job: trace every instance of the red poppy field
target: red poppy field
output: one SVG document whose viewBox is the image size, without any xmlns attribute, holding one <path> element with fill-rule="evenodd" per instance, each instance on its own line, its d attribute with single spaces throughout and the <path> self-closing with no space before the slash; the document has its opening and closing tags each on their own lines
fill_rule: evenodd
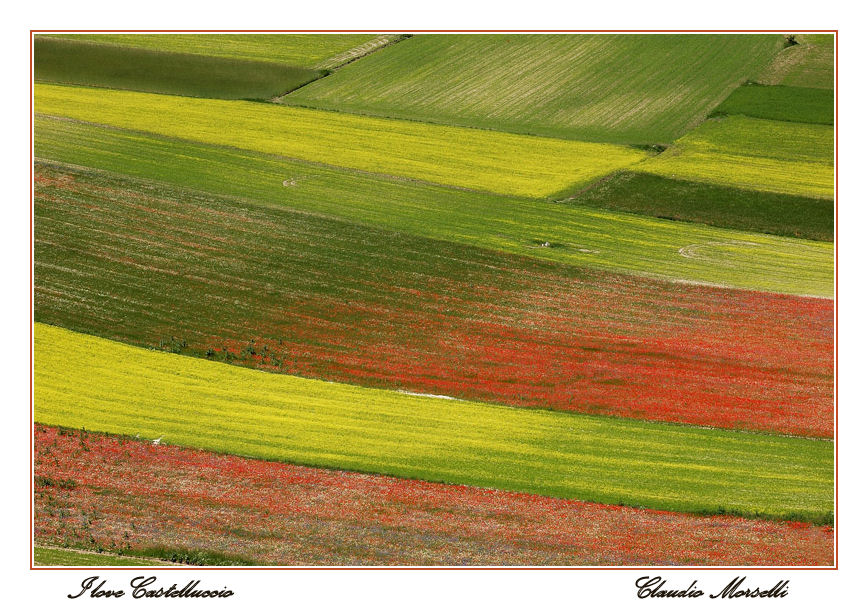
<svg viewBox="0 0 868 605">
<path fill-rule="evenodd" d="M 197 550 L 220 552 L 229 560 L 262 565 L 745 565 L 831 565 L 832 528 L 806 524 L 691 515 L 595 504 L 517 493 L 304 467 L 247 459 L 105 435 L 37 426 L 35 432 L 37 539 L 46 544 L 111 552 L 175 554 L 178 558 Z"/>
<path fill-rule="evenodd" d="M 419 238 L 397 237 L 307 215 L 244 206 L 232 201 L 191 195 L 183 190 L 40 164 L 36 170 L 37 320 L 126 342 L 302 376 L 525 406 L 822 437 L 832 436 L 832 300 L 677 284 L 566 267 Z"/>
<path fill-rule="evenodd" d="M 33 126 L 33 558 L 30 565 L 161 564 L 255 566 L 836 566 L 836 352 L 834 146 L 832 36 L 577 34 L 453 36 L 396 33 L 382 36 L 165 34 L 160 40 L 129 34 L 34 43 Z M 217 75 L 197 66 L 232 65 Z"/>
</svg>

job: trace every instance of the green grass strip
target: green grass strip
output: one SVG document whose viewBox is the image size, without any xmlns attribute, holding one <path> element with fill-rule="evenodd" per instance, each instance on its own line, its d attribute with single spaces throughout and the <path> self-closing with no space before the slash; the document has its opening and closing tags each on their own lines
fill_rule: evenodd
<svg viewBox="0 0 868 605">
<path fill-rule="evenodd" d="M 741 116 L 731 116 L 708 120 L 660 155 L 638 165 L 637 170 L 672 178 L 714 183 L 727 186 L 796 195 L 832 199 L 834 192 L 834 130 L 832 126 L 768 120 Z"/>
<path fill-rule="evenodd" d="M 749 289 L 829 297 L 833 292 L 833 249 L 831 244 L 741 232 L 596 209 L 483 194 L 342 171 L 236 150 L 218 148 L 52 119 L 36 119 L 36 157 L 164 182 L 209 193 L 237 196 L 254 203 L 289 207 L 395 231 L 581 266 Z"/>
<path fill-rule="evenodd" d="M 714 114 L 741 115 L 765 119 L 832 125 L 834 121 L 834 91 L 830 89 L 820 89 L 785 86 L 768 86 L 749 84 L 737 89 L 715 110 Z"/>
<path fill-rule="evenodd" d="M 35 88 L 35 107 L 37 112 L 212 144 L 223 145 L 333 165 L 504 194 L 541 198 L 591 181 L 611 171 L 638 162 L 647 156 L 642 151 L 614 145 L 562 140 L 367 117 L 251 102 L 184 98 L 125 91 L 115 91 L 37 84 Z"/>
<path fill-rule="evenodd" d="M 56 547 L 36 546 L 34 550 L 34 563 L 38 566 L 66 566 L 75 567 L 79 566 L 86 567 L 121 566 L 135 567 L 167 565 L 167 562 L 155 559 L 124 556 L 110 553 L 85 552 Z"/>
<path fill-rule="evenodd" d="M 41 423 L 162 439 L 168 443 L 252 457 L 600 502 L 700 513 L 726 513 L 830 523 L 833 506 L 833 451 L 832 442 L 512 408 L 457 400 L 445 400 L 266 373 L 126 345 L 41 324 L 35 324 L 35 420 Z"/>
<path fill-rule="evenodd" d="M 760 191 L 675 179 L 649 174 L 626 172 L 617 174 L 584 191 L 571 200 L 572 203 L 675 220 L 697 222 L 719 227 L 824 241 L 834 241 L 834 207 L 828 200 Z"/>
<path fill-rule="evenodd" d="M 165 94 L 224 99 L 269 99 L 289 92 L 322 76 L 325 72 L 271 62 L 255 61 L 150 50 L 72 40 L 36 37 L 34 41 L 34 67 L 36 80 L 62 83 L 141 91 Z"/>
</svg>

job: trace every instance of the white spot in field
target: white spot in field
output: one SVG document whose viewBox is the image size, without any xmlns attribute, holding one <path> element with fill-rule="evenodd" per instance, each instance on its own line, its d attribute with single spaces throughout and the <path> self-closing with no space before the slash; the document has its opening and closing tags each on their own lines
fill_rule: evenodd
<svg viewBox="0 0 868 605">
<path fill-rule="evenodd" d="M 450 396 L 434 394 L 422 393 L 400 390 L 396 391 L 399 393 L 415 396 L 426 397 L 431 398 L 451 400 L 456 400 L 456 398 Z"/>
</svg>

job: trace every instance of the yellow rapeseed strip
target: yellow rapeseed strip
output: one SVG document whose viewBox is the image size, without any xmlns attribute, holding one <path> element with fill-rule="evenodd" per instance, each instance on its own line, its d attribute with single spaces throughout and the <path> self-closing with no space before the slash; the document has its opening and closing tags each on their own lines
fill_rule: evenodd
<svg viewBox="0 0 868 605">
<path fill-rule="evenodd" d="M 37 84 L 35 88 L 35 109 L 41 113 L 212 144 L 229 146 L 361 170 L 510 195 L 542 197 L 589 182 L 603 175 L 646 158 L 642 151 L 616 145 L 581 142 L 361 116 L 260 103 L 191 98 L 122 91 Z"/>
<path fill-rule="evenodd" d="M 833 506 L 832 442 L 576 415 L 455 400 L 445 400 L 262 372 L 163 352 L 151 351 L 46 325 L 35 324 L 35 420 L 41 423 L 132 435 L 174 444 L 254 457 L 589 500 L 700 512 L 728 511 L 826 520 Z"/>
<path fill-rule="evenodd" d="M 759 119 L 740 116 L 733 116 L 722 119 L 711 120 L 679 139 L 673 147 L 662 154 L 638 165 L 637 170 L 667 177 L 719 184 L 747 189 L 831 199 L 834 193 L 834 130 L 832 126 Z"/>
</svg>

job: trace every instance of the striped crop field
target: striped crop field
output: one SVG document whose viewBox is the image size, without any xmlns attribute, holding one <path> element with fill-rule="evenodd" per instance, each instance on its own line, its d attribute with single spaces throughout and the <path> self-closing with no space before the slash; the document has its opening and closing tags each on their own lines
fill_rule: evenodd
<svg viewBox="0 0 868 605">
<path fill-rule="evenodd" d="M 168 443 L 250 457 L 560 497 L 696 513 L 722 513 L 830 523 L 833 509 L 833 443 L 827 441 L 585 416 L 435 398 L 278 375 L 134 347 L 41 324 L 35 324 L 35 422 L 164 440 Z"/>
<path fill-rule="evenodd" d="M 185 553 L 194 545 L 209 545 L 229 558 L 269 565 L 794 565 L 831 565 L 835 534 L 830 527 L 723 516 L 702 517 L 686 514 L 603 505 L 510 492 L 305 467 L 242 458 L 119 437 L 39 426 L 35 430 L 35 474 L 43 478 L 35 494 L 36 536 L 40 542 L 128 552 Z M 120 564 L 113 561 L 84 561 L 77 557 L 107 557 L 37 547 L 37 564 Z"/>
<path fill-rule="evenodd" d="M 315 378 L 525 406 L 695 424 L 830 437 L 833 429 L 833 304 L 831 300 L 774 295 L 672 283 L 600 272 L 387 231 L 295 212 L 94 172 L 38 163 L 35 171 L 35 320 L 131 344 Z"/>
<path fill-rule="evenodd" d="M 160 51 L 63 39 L 36 37 L 34 41 L 34 61 L 35 80 L 40 81 L 142 91 L 166 94 L 227 99 L 269 99 L 286 93 L 322 76 L 325 72 L 278 63 Z"/>
<path fill-rule="evenodd" d="M 54 34 L 36 37 L 41 38 L 64 39 L 151 50 L 255 61 L 275 62 L 313 69 L 321 69 L 320 65 L 338 55 L 349 52 L 376 39 L 374 34 L 346 34 L 328 35 L 306 34 Z"/>
<path fill-rule="evenodd" d="M 35 91 L 36 112 L 217 145 L 223 145 L 297 159 L 473 189 L 527 197 L 543 197 L 587 183 L 614 170 L 633 164 L 647 157 L 643 151 L 615 145 L 560 140 L 376 118 L 250 102 L 187 98 L 126 91 L 103 90 L 38 84 Z"/>
<path fill-rule="evenodd" d="M 783 45 L 783 35 L 514 35 L 417 35 L 347 67 L 284 98 L 284 102 L 318 108 L 564 138 L 621 143 L 665 143 L 675 139 L 697 124 L 739 84 L 769 64 Z"/>
<path fill-rule="evenodd" d="M 835 37 L 810 34 L 181 34 L 31 34 L 32 50 L 32 551 L 34 565 L 52 567 L 395 565 L 418 566 L 837 566 L 836 404 Z"/>
<path fill-rule="evenodd" d="M 348 220 L 354 223 L 579 266 L 757 290 L 830 297 L 833 291 L 833 246 L 829 243 L 776 237 L 563 204 L 547 203 L 462 191 L 317 166 L 238 150 L 214 147 L 52 119 L 36 119 L 36 157 L 118 173 L 216 194 L 242 197 L 249 203 L 276 205 Z"/>
<path fill-rule="evenodd" d="M 758 190 L 831 199 L 834 193 L 834 130 L 832 126 L 768 120 L 739 116 L 732 116 L 708 121 L 681 139 L 672 147 L 655 158 L 637 165 L 638 170 L 663 176 Z"/>
</svg>

